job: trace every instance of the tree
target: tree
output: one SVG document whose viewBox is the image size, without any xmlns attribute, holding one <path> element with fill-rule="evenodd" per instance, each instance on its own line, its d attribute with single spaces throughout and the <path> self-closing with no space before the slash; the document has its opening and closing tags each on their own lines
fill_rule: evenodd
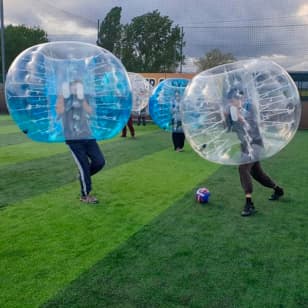
<svg viewBox="0 0 308 308">
<path fill-rule="evenodd" d="M 198 69 L 199 72 L 213 67 L 216 66 L 231 62 L 236 61 L 236 58 L 230 53 L 223 53 L 218 49 L 214 49 L 207 53 L 206 53 L 204 57 L 198 59 L 195 63 L 197 65 Z"/>
<path fill-rule="evenodd" d="M 101 23 L 99 32 L 98 37 L 97 45 L 98 45 L 108 50 L 117 56 L 119 56 L 120 52 L 120 42 L 121 38 L 122 26 L 120 22 L 122 7 L 113 7 L 109 12 Z"/>
<path fill-rule="evenodd" d="M 180 52 L 181 44 L 184 45 L 183 39 L 183 35 L 180 30 L 179 26 L 172 27 L 172 22 L 168 16 L 161 16 L 157 9 L 154 11 L 134 18 L 131 23 L 124 26 L 123 35 L 121 42 L 121 59 L 127 70 L 138 72 L 173 72 L 176 68 L 183 57 Z"/>
<path fill-rule="evenodd" d="M 32 28 L 24 25 L 12 26 L 14 25 L 8 25 L 5 29 L 5 58 L 6 72 L 15 58 L 23 51 L 28 48 L 37 44 L 48 42 L 47 33 L 43 30 L 37 27 Z"/>
</svg>

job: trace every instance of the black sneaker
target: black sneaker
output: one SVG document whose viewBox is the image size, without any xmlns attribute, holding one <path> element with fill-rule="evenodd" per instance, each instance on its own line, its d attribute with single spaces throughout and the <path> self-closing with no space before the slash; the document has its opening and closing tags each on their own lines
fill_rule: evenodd
<svg viewBox="0 0 308 308">
<path fill-rule="evenodd" d="M 273 201 L 280 200 L 278 199 L 284 195 L 284 190 L 281 188 L 277 186 L 274 190 L 274 192 L 269 198 L 269 200 Z"/>
<path fill-rule="evenodd" d="M 257 211 L 253 204 L 254 203 L 251 203 L 247 202 L 244 207 L 243 211 L 241 212 L 241 216 L 248 217 L 246 216 L 250 216 L 256 213 Z"/>
</svg>

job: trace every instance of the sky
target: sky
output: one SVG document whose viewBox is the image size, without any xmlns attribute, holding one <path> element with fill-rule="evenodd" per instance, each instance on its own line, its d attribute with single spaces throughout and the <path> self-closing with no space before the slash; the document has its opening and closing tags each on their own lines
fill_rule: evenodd
<svg viewBox="0 0 308 308">
<path fill-rule="evenodd" d="M 214 48 L 218 48 L 223 52 L 231 52 L 238 60 L 254 57 L 268 58 L 280 64 L 289 70 L 308 70 L 308 0 L 302 0 L 188 0 L 64 0 L 4 0 L 4 24 L 23 24 L 29 26 L 38 26 L 47 32 L 49 40 L 78 40 L 92 43 L 96 43 L 98 20 L 102 21 L 106 15 L 113 7 L 118 6 L 122 7 L 121 24 L 128 24 L 132 18 L 157 10 L 164 16 L 169 16 L 173 23 L 183 28 L 184 33 L 186 64 L 183 71 L 195 71 L 194 60 L 205 55 L 209 51 Z"/>
</svg>

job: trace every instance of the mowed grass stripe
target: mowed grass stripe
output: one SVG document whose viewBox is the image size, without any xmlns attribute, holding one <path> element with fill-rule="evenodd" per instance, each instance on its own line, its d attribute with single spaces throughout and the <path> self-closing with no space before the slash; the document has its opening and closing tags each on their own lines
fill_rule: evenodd
<svg viewBox="0 0 308 308">
<path fill-rule="evenodd" d="M 11 125 L 14 123 L 13 120 L 12 120 L 7 116 L 0 115 L 0 127 L 4 126 Z"/>
<path fill-rule="evenodd" d="M 1 148 L 0 155 L 0 171 L 4 167 L 8 165 L 16 164 L 38 159 L 42 159 L 44 157 L 48 158 L 50 156 L 62 153 L 67 152 L 67 148 L 65 144 L 59 143 L 52 144 L 31 142 L 27 141 L 20 144 L 15 144 L 6 146 Z"/>
<path fill-rule="evenodd" d="M 23 133 L 22 134 L 16 124 L 14 124 L 13 120 L 7 115 L 0 115 L 0 147 L 1 147 L 13 144 L 17 144 L 30 141 L 29 140 Z"/>
<path fill-rule="evenodd" d="M 10 145 L 5 146 L 1 147 L 0 156 L 0 169 L 4 166 L 42 158 L 47 157 L 58 154 L 67 152 L 67 146 L 63 143 L 50 143 L 34 142 L 29 139 L 22 134 L 19 134 L 11 136 L 5 137 L 4 135 L 2 140 L 0 134 L 0 146 L 2 141 L 5 143 L 9 141 Z M 125 138 L 116 137 L 112 139 L 104 141 L 99 142 L 104 148 L 106 144 L 114 143 L 118 143 L 122 144 L 124 140 L 125 141 L 137 141 L 137 142 L 145 140 L 146 135 L 151 140 L 152 136 L 148 134 L 156 133 L 160 133 L 164 134 L 169 135 L 171 141 L 170 134 L 164 132 L 158 129 L 158 126 L 152 124 L 145 127 L 141 127 L 136 129 L 137 138 L 133 140 L 129 137 Z M 19 143 L 21 139 L 24 143 Z M 9 138 L 12 137 L 13 139 Z"/>
<path fill-rule="evenodd" d="M 11 133 L 15 133 L 19 132 L 21 133 L 18 127 L 14 124 L 10 124 L 8 125 L 2 125 L 0 129 L 0 135 L 5 134 Z"/>
<path fill-rule="evenodd" d="M 64 186 L 51 192 L 42 194 L 15 204 L 2 212 L 0 217 L 1 277 L 0 306 L 7 307 L 29 306 L 34 307 L 45 302 L 60 290 L 130 237 L 171 205 L 199 182 L 214 172 L 218 167 L 200 159 L 189 149 L 182 153 L 178 153 L 167 149 L 139 159 L 104 171 L 94 177 L 95 194 L 101 199 L 101 204 L 97 206 L 85 205 L 80 203 L 76 196 L 79 186 L 76 182 Z"/>
<path fill-rule="evenodd" d="M 12 119 L 9 115 L 0 115 L 0 127 L 3 126 L 12 125 L 14 123 Z"/>
<path fill-rule="evenodd" d="M 3 120 L 11 120 L 11 116 L 8 114 L 1 114 L 0 117 L 0 122 Z"/>
<path fill-rule="evenodd" d="M 16 164 L 0 165 L 0 170 L 1 174 L 0 181 L 1 192 L 0 197 L 0 208 L 7 206 L 25 198 L 31 197 L 56 188 L 73 181 L 77 181 L 77 169 L 70 152 L 65 144 L 52 144 L 54 145 L 43 144 L 40 149 L 38 146 L 32 148 L 28 146 L 20 147 L 19 150 L 23 148 L 28 150 L 18 152 L 8 151 L 9 147 L 5 147 L 7 157 L 2 151 L 0 155 L 7 159 L 11 162 L 20 158 L 20 163 Z M 118 139 L 117 141 L 104 143 L 100 145 L 107 161 L 105 170 L 138 159 L 142 157 L 166 148 L 171 148 L 170 134 L 158 130 L 138 137 L 138 139 Z M 52 155 L 58 151 L 61 153 Z M 26 159 L 22 163 L 22 158 Z"/>
<path fill-rule="evenodd" d="M 196 204 L 193 199 L 194 190 L 191 191 L 133 236 L 128 241 L 99 262 L 51 300 L 43 307 L 209 307 L 307 307 L 308 303 L 307 288 L 308 278 L 307 257 L 308 253 L 307 242 L 308 235 L 307 224 L 307 202 L 308 172 L 306 166 L 308 158 L 308 134 L 301 132 L 289 146 L 274 158 L 264 162 L 264 167 L 285 187 L 286 195 L 281 201 L 274 203 L 267 200 L 271 191 L 255 183 L 254 202 L 259 211 L 254 217 L 243 218 L 239 215 L 244 202 L 236 167 L 222 167 L 200 184 L 209 187 L 212 193 L 210 203 L 204 207 Z M 195 175 L 197 180 L 198 171 Z"/>
<path fill-rule="evenodd" d="M 1 147 L 0 156 L 5 146 L 11 145 L 22 144 L 20 143 L 32 142 L 23 134 L 18 132 L 16 133 L 0 133 L 0 149 Z M 1 132 L 1 127 L 0 130 Z"/>
<path fill-rule="evenodd" d="M 0 147 L 17 144 L 15 145 L 25 142 L 29 142 L 34 146 L 49 146 L 53 144 L 47 143 L 38 143 L 34 142 L 29 138 L 28 138 L 26 134 L 22 133 L 18 127 L 14 122 L 9 116 L 0 115 Z M 135 128 L 137 137 L 139 137 L 152 132 L 158 130 L 158 127 L 151 122 L 148 122 L 146 126 L 139 126 L 135 124 Z M 113 142 L 117 137 L 109 140 L 101 141 L 103 143 Z M 128 130 L 128 135 L 130 138 L 130 134 Z"/>
</svg>

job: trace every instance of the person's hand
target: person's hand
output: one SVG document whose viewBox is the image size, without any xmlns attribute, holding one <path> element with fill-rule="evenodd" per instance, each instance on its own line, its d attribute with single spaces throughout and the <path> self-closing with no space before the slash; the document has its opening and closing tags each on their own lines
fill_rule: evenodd
<svg viewBox="0 0 308 308">
<path fill-rule="evenodd" d="M 62 96 L 60 96 L 57 101 L 56 106 L 56 110 L 57 114 L 63 114 L 65 110 L 64 105 L 64 97 Z"/>
<path fill-rule="evenodd" d="M 88 102 L 85 100 L 83 102 L 83 107 L 85 111 L 89 114 L 92 114 L 92 109 Z"/>
</svg>

